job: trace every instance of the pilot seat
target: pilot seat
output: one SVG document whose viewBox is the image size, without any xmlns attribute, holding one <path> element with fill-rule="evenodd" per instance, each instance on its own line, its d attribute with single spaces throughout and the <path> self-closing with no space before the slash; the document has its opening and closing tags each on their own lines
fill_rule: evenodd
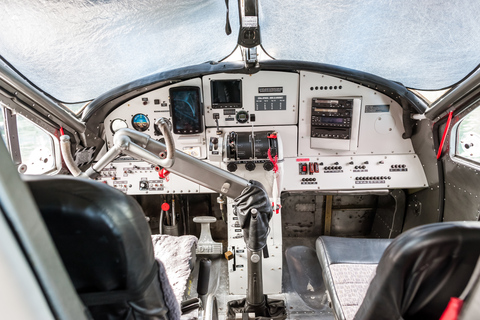
<svg viewBox="0 0 480 320">
<path fill-rule="evenodd" d="M 140 206 L 134 199 L 106 185 L 96 181 L 65 176 L 24 176 L 27 184 L 33 195 L 65 267 L 78 294 L 89 310 L 94 319 L 162 319 L 179 319 L 181 310 L 165 274 L 163 264 L 155 259 L 150 229 Z"/>
</svg>

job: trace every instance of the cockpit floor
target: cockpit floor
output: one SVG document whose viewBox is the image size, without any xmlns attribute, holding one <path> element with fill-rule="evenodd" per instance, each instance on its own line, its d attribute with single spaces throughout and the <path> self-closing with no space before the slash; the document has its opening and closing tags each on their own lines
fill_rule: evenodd
<svg viewBox="0 0 480 320">
<path fill-rule="evenodd" d="M 283 262 L 283 294 L 277 295 L 269 295 L 270 298 L 283 299 L 286 301 L 287 314 L 287 319 L 307 320 L 311 319 L 322 320 L 333 320 L 334 316 L 328 305 L 323 280 L 321 274 L 321 269 L 315 252 L 313 248 L 314 240 L 298 238 L 296 239 L 288 238 L 284 243 L 285 252 Z M 220 320 L 226 319 L 227 311 L 226 306 L 228 301 L 244 298 L 244 296 L 228 295 L 228 268 L 227 261 L 222 257 L 212 259 L 209 287 L 209 292 L 215 292 L 218 304 L 218 311 Z M 185 297 L 187 299 L 197 296 L 197 287 L 199 268 L 201 256 L 199 256 L 195 267 L 188 282 Z M 188 319 L 186 316 L 181 319 Z"/>
</svg>

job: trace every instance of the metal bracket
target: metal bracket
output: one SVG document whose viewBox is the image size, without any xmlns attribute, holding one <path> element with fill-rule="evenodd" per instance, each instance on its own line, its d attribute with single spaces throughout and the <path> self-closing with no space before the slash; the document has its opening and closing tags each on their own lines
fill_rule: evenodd
<svg viewBox="0 0 480 320">
<path fill-rule="evenodd" d="M 257 47 L 254 47 L 250 48 L 244 48 L 245 61 L 246 67 L 254 67 L 258 65 L 258 60 Z"/>
</svg>

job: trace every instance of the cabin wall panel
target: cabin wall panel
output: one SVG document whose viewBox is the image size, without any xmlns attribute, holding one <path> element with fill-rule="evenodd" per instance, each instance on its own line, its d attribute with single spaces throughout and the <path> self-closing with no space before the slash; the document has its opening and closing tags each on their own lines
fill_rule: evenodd
<svg viewBox="0 0 480 320">
<path fill-rule="evenodd" d="M 293 238 L 300 237 L 317 237 L 323 234 L 324 226 L 323 208 L 324 206 L 324 196 L 320 195 L 315 195 L 313 192 L 309 193 L 301 193 L 303 194 L 283 192 L 281 197 L 282 207 L 282 229 L 283 237 L 289 237 Z"/>
<path fill-rule="evenodd" d="M 433 129 L 433 122 L 427 119 L 421 121 L 417 121 L 414 127 L 413 134 L 411 138 L 414 149 L 420 160 L 426 176 L 428 184 L 428 188 L 420 190 L 410 190 L 407 200 L 407 204 L 405 221 L 403 231 L 413 228 L 417 226 L 438 221 L 439 211 L 439 205 L 440 189 L 436 153 L 434 148 Z"/>
<path fill-rule="evenodd" d="M 400 190 L 392 190 L 389 195 L 383 196 L 379 196 L 377 201 L 376 212 L 371 229 L 371 237 L 382 238 L 394 238 L 401 233 L 404 221 L 406 208 L 406 196 L 404 190 L 398 189 Z"/>
<path fill-rule="evenodd" d="M 479 220 L 480 210 L 480 200 L 478 192 L 478 187 L 480 183 L 480 176 L 479 171 L 469 166 L 458 163 L 454 161 L 448 156 L 446 156 L 444 161 L 445 179 L 445 198 L 444 221 L 465 221 Z"/>
</svg>

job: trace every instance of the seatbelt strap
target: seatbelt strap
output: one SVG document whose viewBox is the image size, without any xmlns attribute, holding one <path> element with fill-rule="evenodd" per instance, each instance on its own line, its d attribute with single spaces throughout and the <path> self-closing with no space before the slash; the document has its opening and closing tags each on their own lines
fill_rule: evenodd
<svg viewBox="0 0 480 320">
<path fill-rule="evenodd" d="M 462 309 L 464 301 L 468 296 L 474 287 L 477 281 L 480 276 L 480 255 L 468 283 L 465 288 L 459 298 L 453 297 L 450 300 L 440 319 L 441 320 L 457 320 L 460 313 Z"/>
</svg>

